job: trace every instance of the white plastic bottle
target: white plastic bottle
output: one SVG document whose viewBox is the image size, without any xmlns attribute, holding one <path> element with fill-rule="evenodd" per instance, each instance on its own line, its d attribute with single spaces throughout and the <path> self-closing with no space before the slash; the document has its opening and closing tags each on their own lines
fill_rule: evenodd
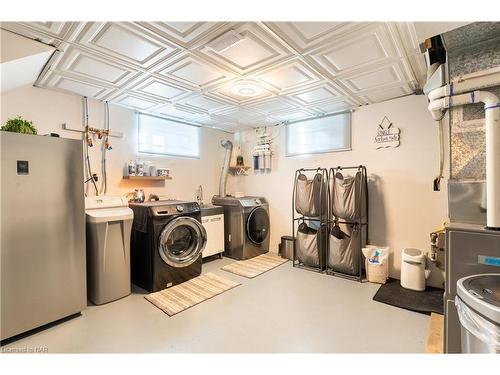
<svg viewBox="0 0 500 375">
<path fill-rule="evenodd" d="M 265 169 L 265 164 L 264 153 L 263 151 L 259 151 L 259 169 L 260 171 L 264 171 Z"/>
<path fill-rule="evenodd" d="M 269 171 L 271 170 L 271 151 L 267 150 L 264 152 L 265 164 L 265 169 Z"/>
</svg>

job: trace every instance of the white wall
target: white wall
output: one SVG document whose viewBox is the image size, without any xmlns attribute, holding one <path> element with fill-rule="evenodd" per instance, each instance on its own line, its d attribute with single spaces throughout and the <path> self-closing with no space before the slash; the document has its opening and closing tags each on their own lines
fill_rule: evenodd
<svg viewBox="0 0 500 375">
<path fill-rule="evenodd" d="M 352 151 L 292 157 L 285 157 L 285 132 L 283 127 L 272 128 L 273 134 L 279 132 L 275 141 L 272 172 L 262 175 L 249 172 L 249 176 L 228 178 L 228 192 L 243 191 L 247 194 L 265 196 L 270 201 L 271 221 L 271 250 L 276 251 L 281 235 L 291 234 L 291 197 L 295 169 L 302 168 L 328 167 L 340 165 L 366 165 L 370 181 L 370 243 L 390 246 L 393 252 L 391 260 L 391 276 L 399 277 L 400 252 L 406 247 L 415 247 L 427 251 L 429 247 L 429 233 L 439 227 L 447 218 L 447 199 L 446 182 L 442 181 L 442 192 L 432 191 L 432 181 L 438 172 L 439 155 L 438 128 L 426 109 L 427 103 L 424 96 L 411 96 L 356 109 L 353 115 Z M 209 202 L 213 194 L 218 194 L 218 181 L 225 151 L 220 146 L 221 139 L 234 139 L 231 134 L 207 128 L 201 128 L 201 159 L 191 159 L 141 155 L 143 159 L 153 161 L 158 167 L 170 167 L 174 179 L 159 183 L 140 183 L 122 180 L 124 164 L 129 160 L 137 157 L 137 120 L 133 111 L 110 105 L 110 129 L 125 133 L 123 139 L 111 138 L 113 149 L 108 155 L 108 194 L 124 194 L 136 188 L 144 188 L 146 195 L 153 193 L 179 199 L 193 200 L 196 187 L 203 184 L 205 201 Z M 77 96 L 26 86 L 1 95 L 1 117 L 2 125 L 8 118 L 18 115 L 33 121 L 41 134 L 56 132 L 65 137 L 79 139 L 83 136 L 79 133 L 62 130 L 61 123 L 80 125 L 82 121 L 81 98 Z M 377 126 L 385 115 L 401 130 L 401 147 L 394 149 L 375 150 L 372 143 Z M 254 130 L 235 135 L 240 140 L 246 164 L 251 164 L 250 152 L 256 141 Z M 103 103 L 89 100 L 90 126 L 103 127 Z M 94 146 L 91 150 L 91 159 L 94 171 L 100 172 L 100 151 Z M 442 272 L 433 272 L 430 285 L 441 286 Z"/>
<path fill-rule="evenodd" d="M 108 194 L 125 194 L 135 188 L 144 188 L 146 195 L 153 193 L 179 199 L 194 200 L 196 187 L 201 184 L 204 189 L 205 202 L 210 202 L 212 196 L 218 193 L 219 175 L 224 155 L 224 151 L 220 144 L 221 139 L 234 139 L 232 134 L 208 128 L 201 128 L 200 141 L 200 159 L 191 159 L 137 154 L 137 118 L 133 111 L 117 106 L 110 105 L 110 129 L 124 133 L 124 138 L 109 137 L 113 149 L 107 153 L 108 181 Z M 61 124 L 65 123 L 80 127 L 82 123 L 82 110 L 81 97 L 77 96 L 29 86 L 26 86 L 1 95 L 1 121 L 3 125 L 8 118 L 20 115 L 34 123 L 41 135 L 53 132 L 58 133 L 63 137 L 81 139 L 83 134 L 77 132 L 62 130 Z M 126 162 L 139 156 L 144 160 L 150 160 L 159 167 L 170 167 L 173 179 L 163 182 L 142 182 L 123 180 L 123 170 Z M 103 104 L 89 99 L 89 126 L 103 128 Z M 100 168 L 101 153 L 98 147 L 94 146 L 90 150 L 91 163 L 94 171 L 101 177 Z M 231 186 L 231 176 L 228 180 L 228 186 Z M 91 196 L 93 191 L 88 183 Z"/>
<path fill-rule="evenodd" d="M 390 246 L 393 252 L 391 259 L 391 276 L 399 278 L 401 251 L 407 247 L 414 247 L 427 251 L 429 247 L 429 233 L 439 227 L 447 218 L 447 200 L 446 181 L 442 181 L 442 191 L 434 192 L 432 188 L 432 181 L 438 173 L 439 159 L 439 142 L 437 125 L 432 119 L 427 109 L 427 102 L 425 96 L 410 96 L 372 105 L 362 107 L 353 112 L 352 127 L 352 151 L 292 157 L 285 157 L 285 130 L 283 126 L 272 128 L 272 132 L 277 135 L 274 145 L 273 172 L 261 175 L 250 171 L 248 176 L 239 178 L 234 188 L 243 191 L 247 194 L 267 197 L 270 203 L 271 229 L 271 250 L 275 251 L 282 235 L 291 234 L 291 198 L 295 170 L 299 168 L 334 167 L 339 165 L 350 166 L 362 164 L 367 167 L 369 178 L 369 241 L 374 244 Z M 378 125 L 386 115 L 401 130 L 401 147 L 375 150 L 372 144 Z M 240 140 L 246 164 L 251 164 L 250 152 L 255 144 L 256 136 L 253 130 L 235 135 Z M 429 281 L 431 285 L 442 286 L 442 272 L 435 270 Z"/>
</svg>

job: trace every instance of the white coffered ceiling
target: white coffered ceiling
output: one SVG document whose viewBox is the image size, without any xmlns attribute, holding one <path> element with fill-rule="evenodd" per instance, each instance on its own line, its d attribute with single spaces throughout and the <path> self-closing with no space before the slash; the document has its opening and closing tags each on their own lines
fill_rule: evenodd
<svg viewBox="0 0 500 375">
<path fill-rule="evenodd" d="M 38 86 L 83 95 L 141 111 L 151 112 L 171 118 L 230 131 L 313 117 L 355 108 L 361 105 L 375 103 L 415 92 L 425 78 L 425 62 L 419 50 L 413 23 L 307 22 L 42 22 L 16 23 L 2 23 L 2 28 L 55 45 L 60 51 L 36 82 Z M 255 96 L 243 96 L 233 92 L 232 87 L 244 78 L 260 86 L 261 92 Z M 231 38 L 236 42 L 223 48 L 219 48 L 221 36 Z"/>
</svg>

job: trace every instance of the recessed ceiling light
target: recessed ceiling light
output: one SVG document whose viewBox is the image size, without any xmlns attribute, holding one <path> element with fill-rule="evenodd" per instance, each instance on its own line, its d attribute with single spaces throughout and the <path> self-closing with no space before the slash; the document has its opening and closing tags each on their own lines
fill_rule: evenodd
<svg viewBox="0 0 500 375">
<path fill-rule="evenodd" d="M 235 94 L 241 96 L 251 97 L 260 95 L 263 91 L 261 86 L 255 81 L 248 80 L 244 80 L 242 81 L 238 81 L 232 86 L 231 91 Z"/>
</svg>

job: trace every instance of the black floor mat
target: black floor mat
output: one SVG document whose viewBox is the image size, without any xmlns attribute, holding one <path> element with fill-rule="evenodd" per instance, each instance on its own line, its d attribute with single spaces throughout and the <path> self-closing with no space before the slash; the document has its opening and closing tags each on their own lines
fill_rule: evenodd
<svg viewBox="0 0 500 375">
<path fill-rule="evenodd" d="M 381 286 L 373 298 L 373 300 L 420 313 L 429 314 L 432 312 L 443 314 L 443 289 L 436 288 L 427 286 L 425 291 L 421 292 L 410 290 L 401 287 L 399 280 L 393 279 L 389 279 L 386 284 L 381 285 Z"/>
</svg>

